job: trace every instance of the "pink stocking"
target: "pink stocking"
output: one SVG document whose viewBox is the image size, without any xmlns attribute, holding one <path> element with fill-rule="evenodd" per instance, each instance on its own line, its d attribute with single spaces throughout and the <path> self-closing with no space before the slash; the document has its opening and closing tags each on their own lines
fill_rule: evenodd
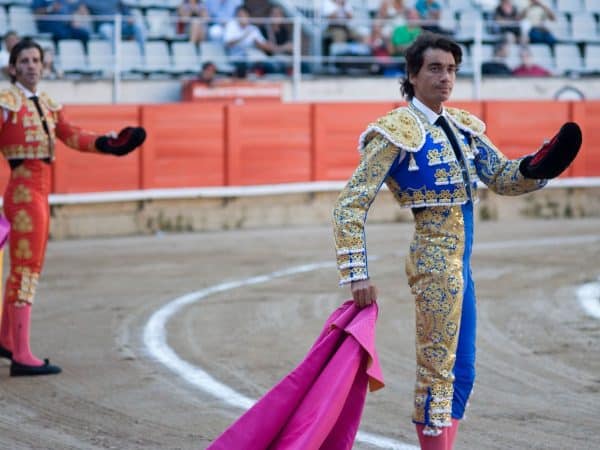
<svg viewBox="0 0 600 450">
<path fill-rule="evenodd" d="M 456 419 L 452 418 L 452 426 L 448 429 L 447 440 L 447 445 L 446 450 L 453 450 L 454 443 L 458 430 L 460 421 Z"/>
<path fill-rule="evenodd" d="M 420 424 L 416 424 L 417 433 L 421 449 L 422 450 L 447 450 L 447 438 L 448 428 L 441 428 L 441 434 L 437 436 L 429 436 L 423 434 L 423 430 L 425 426 Z"/>
<path fill-rule="evenodd" d="M 45 362 L 37 358 L 31 353 L 30 344 L 30 326 L 31 304 L 26 303 L 17 305 L 12 302 L 8 307 L 10 308 L 12 327 L 13 351 L 13 360 L 18 363 L 31 366 L 41 366 Z"/>
<path fill-rule="evenodd" d="M 10 312 L 10 308 L 8 303 L 4 302 L 2 309 L 2 315 L 0 325 L 0 346 L 9 351 L 12 351 L 12 337 L 11 333 Z"/>
</svg>

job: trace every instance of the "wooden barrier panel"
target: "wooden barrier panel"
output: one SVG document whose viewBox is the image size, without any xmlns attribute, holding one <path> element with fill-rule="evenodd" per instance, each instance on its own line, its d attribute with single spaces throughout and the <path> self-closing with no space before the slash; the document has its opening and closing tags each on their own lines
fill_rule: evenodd
<svg viewBox="0 0 600 450">
<path fill-rule="evenodd" d="M 360 134 L 367 128 L 368 124 L 395 108 L 397 104 L 391 103 L 329 103 L 315 104 L 313 110 L 313 140 L 314 146 L 312 179 L 321 181 L 328 180 L 344 180 L 348 179 L 357 165 L 360 157 L 357 147 Z"/>
<path fill-rule="evenodd" d="M 572 166 L 571 176 L 580 177 L 600 176 L 600 126 L 600 102 L 596 101 L 589 101 L 585 102 L 577 102 L 573 103 L 573 121 L 577 122 L 582 129 L 583 140 L 582 147 L 577 157 Z"/>
<path fill-rule="evenodd" d="M 570 119 L 569 103 L 565 102 L 525 101 L 516 102 L 510 101 L 489 101 L 484 103 L 484 114 L 487 126 L 487 135 L 498 148 L 509 158 L 517 158 L 534 152 L 541 147 L 545 139 L 550 139 L 559 129 L 562 124 Z"/>
<path fill-rule="evenodd" d="M 276 104 L 267 104 L 228 105 L 226 115 L 227 139 L 227 171 L 226 184 L 231 185 L 241 185 L 264 184 L 310 181 L 311 171 L 311 104 Z"/>
<path fill-rule="evenodd" d="M 124 157 L 117 157 L 110 155 L 83 153 L 69 148 L 58 141 L 56 149 L 56 160 L 53 166 L 53 193 L 76 193 L 109 191 L 132 190 L 139 189 L 140 171 L 139 161 L 140 157 L 140 150 Z M 135 105 L 111 105 L 75 106 L 71 105 L 65 107 L 65 115 L 70 122 L 83 128 L 103 134 L 112 131 L 117 131 L 126 126 L 137 126 L 139 122 L 139 107 Z"/>
<path fill-rule="evenodd" d="M 221 186 L 225 184 L 225 149 L 224 142 L 225 118 L 223 105 L 205 105 L 187 102 L 176 104 L 148 105 L 142 107 L 142 124 L 146 127 L 148 134 L 142 157 L 142 189 L 211 186 Z"/>
<path fill-rule="evenodd" d="M 3 158 L 1 159 L 5 160 L 0 164 L 0 195 L 2 195 L 7 186 L 10 174 L 10 168 L 7 161 Z"/>
</svg>

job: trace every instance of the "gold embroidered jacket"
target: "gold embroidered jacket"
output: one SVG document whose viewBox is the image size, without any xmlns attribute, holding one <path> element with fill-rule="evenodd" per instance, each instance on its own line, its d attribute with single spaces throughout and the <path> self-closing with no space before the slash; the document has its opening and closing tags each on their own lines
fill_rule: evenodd
<svg viewBox="0 0 600 450">
<path fill-rule="evenodd" d="M 446 135 L 439 126 L 430 124 L 426 117 L 413 104 L 392 111 L 368 126 L 358 142 L 362 160 L 338 198 L 333 213 L 337 260 L 341 284 L 368 278 L 366 242 L 364 232 L 364 226 L 369 208 L 384 181 L 402 208 L 460 205 L 470 201 L 477 202 L 477 182 L 481 181 L 495 192 L 505 195 L 517 195 L 539 189 L 546 181 L 525 179 L 518 169 L 521 159 L 509 160 L 485 137 L 485 123 L 467 111 L 446 107 L 444 113 L 459 143 L 462 161 L 458 160 Z"/>
</svg>

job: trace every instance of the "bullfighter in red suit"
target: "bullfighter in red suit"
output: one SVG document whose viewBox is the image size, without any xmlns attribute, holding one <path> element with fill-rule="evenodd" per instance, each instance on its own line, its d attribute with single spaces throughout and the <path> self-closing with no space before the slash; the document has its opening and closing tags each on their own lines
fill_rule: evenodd
<svg viewBox="0 0 600 450">
<path fill-rule="evenodd" d="M 70 147 L 85 152 L 114 154 L 120 156 L 129 153 L 142 143 L 146 132 L 141 128 L 126 127 L 118 136 L 100 134 L 84 131 L 68 122 L 63 113 L 62 106 L 43 93 L 38 93 L 38 84 L 41 78 L 43 65 L 43 50 L 35 41 L 26 39 L 19 42 L 11 51 L 9 64 L 12 86 L 0 92 L 0 150 L 11 166 L 10 178 L 4 194 L 3 210 L 11 225 L 9 240 L 10 254 L 10 270 L 6 284 L 0 331 L 0 356 L 11 359 L 10 376 L 25 376 L 55 374 L 60 372 L 62 368 L 35 357 L 30 348 L 30 315 L 40 274 L 42 270 L 49 231 L 49 220 L 50 214 L 48 200 L 51 183 L 51 166 L 55 158 L 54 149 L 57 138 Z"/>
</svg>

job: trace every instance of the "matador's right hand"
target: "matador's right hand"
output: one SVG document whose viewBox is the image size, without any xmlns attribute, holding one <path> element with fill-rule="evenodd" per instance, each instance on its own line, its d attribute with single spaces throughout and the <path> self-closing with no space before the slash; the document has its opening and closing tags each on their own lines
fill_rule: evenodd
<svg viewBox="0 0 600 450">
<path fill-rule="evenodd" d="M 371 304 L 377 300 L 377 289 L 375 285 L 371 284 L 370 279 L 354 281 L 351 284 L 351 290 L 353 298 L 355 304 L 358 308 L 362 308 Z"/>
</svg>

